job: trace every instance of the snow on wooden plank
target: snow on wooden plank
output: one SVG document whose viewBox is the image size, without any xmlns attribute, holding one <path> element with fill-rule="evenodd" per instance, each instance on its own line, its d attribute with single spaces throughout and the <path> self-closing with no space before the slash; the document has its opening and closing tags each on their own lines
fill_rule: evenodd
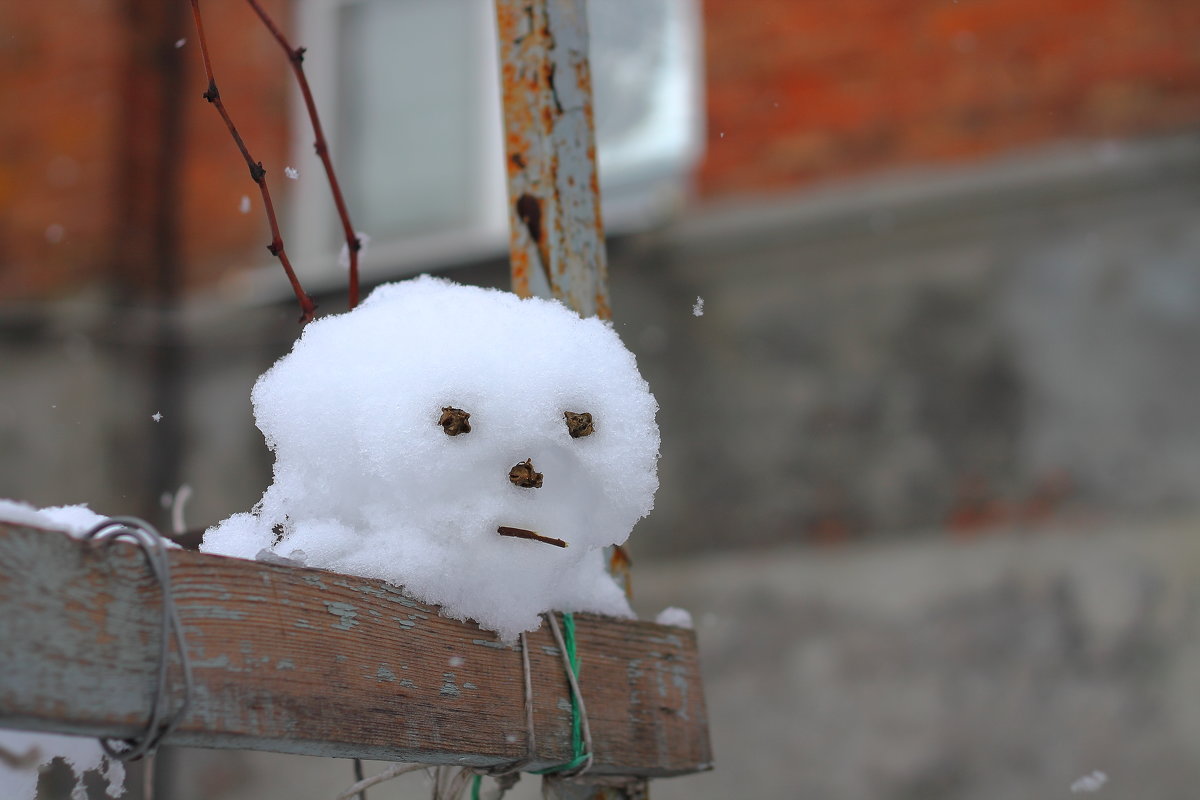
<svg viewBox="0 0 1200 800">
<path fill-rule="evenodd" d="M 522 759 L 526 746 L 520 652 L 471 624 L 439 617 L 437 608 L 412 601 L 388 583 L 331 573 L 172 550 L 172 580 L 196 681 L 192 708 L 168 743 L 190 746 L 257 749 L 314 755 L 483 766 Z M 107 546 L 73 540 L 64 534 L 0 522 L 0 726 L 116 738 L 136 735 L 146 718 L 154 686 L 160 627 L 160 593 L 138 548 L 121 541 Z M 657 777 L 709 769 L 711 756 L 695 639 L 691 630 L 577 614 L 582 690 L 587 701 L 596 752 L 595 773 Z M 570 699 L 562 663 L 546 626 L 529 636 L 537 738 L 536 769 L 570 760 Z M 181 698 L 182 680 L 177 659 L 172 655 L 171 698 Z"/>
</svg>

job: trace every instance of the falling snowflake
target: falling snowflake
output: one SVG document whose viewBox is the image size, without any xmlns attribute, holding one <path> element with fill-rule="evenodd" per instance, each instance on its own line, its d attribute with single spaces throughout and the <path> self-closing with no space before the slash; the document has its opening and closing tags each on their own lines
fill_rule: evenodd
<svg viewBox="0 0 1200 800">
<path fill-rule="evenodd" d="M 155 412 L 151 417 L 156 423 L 160 421 L 163 417 L 162 412 Z"/>
<path fill-rule="evenodd" d="M 358 256 L 358 263 L 361 268 L 370 240 L 370 236 L 360 231 L 355 234 L 359 243 Z M 348 243 L 343 243 L 338 259 L 339 266 L 343 269 L 348 270 L 350 266 L 350 253 Z"/>
<path fill-rule="evenodd" d="M 704 312 L 704 299 L 698 296 L 692 310 L 693 315 L 697 317 L 703 316 Z"/>
<path fill-rule="evenodd" d="M 1108 778 L 1104 772 L 1100 771 L 1094 771 L 1089 774 L 1080 777 L 1071 784 L 1070 789 L 1071 793 L 1090 792 L 1094 792 L 1098 790 L 1107 782 Z"/>
<path fill-rule="evenodd" d="M 247 214 L 251 211 L 251 201 L 249 195 L 243 195 L 240 200 L 239 209 L 240 213 Z"/>
<path fill-rule="evenodd" d="M 175 41 L 174 48 L 178 49 L 182 48 L 186 43 L 186 38 L 181 38 Z"/>
<path fill-rule="evenodd" d="M 292 180 L 298 179 L 299 173 L 297 169 L 290 166 L 286 166 L 284 172 L 286 177 Z"/>
</svg>

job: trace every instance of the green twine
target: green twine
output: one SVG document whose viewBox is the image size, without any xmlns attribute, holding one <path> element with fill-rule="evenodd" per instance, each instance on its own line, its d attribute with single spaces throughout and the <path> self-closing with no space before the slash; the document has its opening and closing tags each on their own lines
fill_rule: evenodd
<svg viewBox="0 0 1200 800">
<path fill-rule="evenodd" d="M 587 760 L 589 754 L 585 752 L 582 734 L 582 718 L 579 712 L 578 700 L 574 692 L 571 692 L 572 724 L 572 743 L 573 759 L 566 763 L 530 773 L 540 775 L 551 774 L 575 769 Z M 573 675 L 578 683 L 579 667 L 575 634 L 575 622 L 572 612 L 562 612 L 563 636 L 569 663 Z"/>
<path fill-rule="evenodd" d="M 579 712 L 578 697 L 570 691 L 572 715 L 572 745 L 573 759 L 568 762 L 537 771 L 531 771 L 530 774 L 541 775 L 551 774 L 575 769 L 587 760 L 589 754 L 585 752 L 582 732 L 582 718 Z M 576 644 L 574 615 L 570 612 L 562 612 L 563 638 L 566 652 L 572 673 L 578 684 L 579 666 Z M 480 800 L 482 775 L 475 775 L 471 788 L 471 800 Z"/>
</svg>

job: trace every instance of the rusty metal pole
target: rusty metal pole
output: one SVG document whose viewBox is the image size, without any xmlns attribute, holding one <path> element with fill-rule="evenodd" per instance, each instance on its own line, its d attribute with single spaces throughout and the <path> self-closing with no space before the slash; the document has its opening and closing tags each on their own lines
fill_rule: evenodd
<svg viewBox="0 0 1200 800">
<path fill-rule="evenodd" d="M 611 319 L 605 244 L 597 170 L 586 0 L 496 0 L 509 211 L 512 288 L 517 295 L 556 298 L 582 315 Z M 545 777 L 545 788 L 557 799 L 631 800 L 647 797 L 646 781 L 592 783 L 586 776 L 574 782 Z M 609 548 L 609 569 L 619 584 L 630 594 L 629 558 L 622 547 Z"/>
<path fill-rule="evenodd" d="M 607 281 L 607 267 L 597 170 L 585 0 L 496 0 L 511 240 L 512 291 L 522 296 L 540 296 L 557 298 L 582 315 L 611 319 Z"/>
<path fill-rule="evenodd" d="M 607 264 L 597 169 L 586 7 L 586 0 L 496 0 L 509 210 L 512 287 L 515 294 L 559 299 L 583 316 L 612 317 L 607 282 Z M 609 570 L 629 596 L 631 592 L 630 559 L 619 545 L 608 552 Z"/>
</svg>

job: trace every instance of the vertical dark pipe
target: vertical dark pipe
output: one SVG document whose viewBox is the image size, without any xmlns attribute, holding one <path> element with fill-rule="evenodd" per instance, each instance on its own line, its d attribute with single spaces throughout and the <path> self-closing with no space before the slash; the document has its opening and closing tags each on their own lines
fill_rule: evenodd
<svg viewBox="0 0 1200 800">
<path fill-rule="evenodd" d="M 180 449 L 184 430 L 183 397 L 184 342 L 177 315 L 183 280 L 179 236 L 183 150 L 184 50 L 175 44 L 187 34 L 184 4 L 159 0 L 125 0 L 122 7 L 126 42 L 118 122 L 113 231 L 109 276 L 117 329 L 133 330 L 137 340 L 130 349 L 144 353 L 140 373 L 146 377 L 148 406 L 164 415 L 159 423 L 148 426 L 139 475 L 129 477 L 139 487 L 135 511 L 156 520 L 161 493 L 176 490 L 180 477 Z M 148 330 L 122 317 L 151 320 Z M 131 447 L 122 447 L 126 466 Z"/>
<path fill-rule="evenodd" d="M 120 482 L 131 489 L 122 503 L 124 513 L 136 513 L 160 524 L 167 523 L 158 500 L 164 492 L 176 490 L 181 479 L 181 451 L 185 427 L 184 389 L 185 340 L 177 315 L 183 283 L 180 241 L 181 183 L 184 106 L 184 57 L 186 50 L 175 44 L 187 35 L 185 4 L 179 0 L 123 0 L 120 6 L 125 38 L 115 155 L 113 239 L 109 259 L 109 284 L 115 330 L 124 332 L 118 358 L 129 361 L 127 374 L 144 376 L 147 411 L 139 403 L 139 413 L 146 413 L 145 426 L 134 426 L 118 435 L 137 439 L 113 441 L 109 467 L 124 474 Z M 154 777 L 132 768 L 129 775 L 129 797 L 169 796 L 170 750 L 160 752 Z M 117 408 L 139 395 L 117 384 L 109 407 Z M 147 417 L 155 411 L 163 412 L 158 424 Z M 141 452 L 144 457 L 131 459 L 129 454 Z"/>
</svg>

